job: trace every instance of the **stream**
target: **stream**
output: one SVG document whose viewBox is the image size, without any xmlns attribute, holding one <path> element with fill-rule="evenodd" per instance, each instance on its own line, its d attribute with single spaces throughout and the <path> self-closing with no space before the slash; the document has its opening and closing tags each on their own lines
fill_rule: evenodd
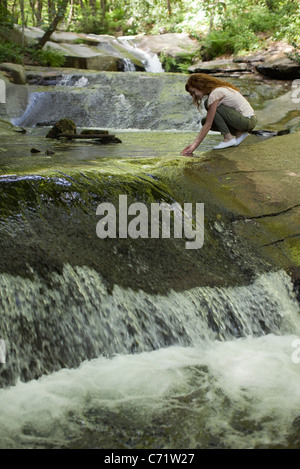
<svg viewBox="0 0 300 469">
<path fill-rule="evenodd" d="M 192 167 L 184 170 L 180 150 L 191 141 L 201 117 L 181 93 L 185 77 L 176 75 L 130 72 L 81 75 L 80 87 L 77 81 L 46 85 L 30 84 L 29 99 L 19 116 L 12 116 L 13 123 L 26 128 L 26 134 L 16 133 L 15 138 L 2 136 L 0 158 L 0 235 L 3 252 L 0 261 L 0 339 L 6 343 L 5 363 L 0 364 L 0 448 L 69 449 L 81 448 L 106 449 L 207 449 L 300 448 L 300 442 L 300 308 L 291 279 L 285 271 L 275 269 L 250 246 L 231 232 L 230 214 L 220 214 L 220 206 L 193 181 Z M 119 194 L 127 194 L 129 203 L 140 202 L 149 208 L 154 203 L 205 203 L 205 239 L 202 249 L 185 249 L 185 239 L 117 239 L 99 239 L 96 234 L 97 206 L 105 201 L 117 205 Z M 121 139 L 122 143 L 106 145 L 78 141 L 68 142 L 44 139 L 50 123 L 59 117 L 72 117 L 79 128 L 104 127 Z M 258 103 L 264 92 L 261 84 L 247 87 L 254 102 Z M 221 138 L 212 132 L 200 151 L 210 150 Z M 40 152 L 32 155 L 31 148 L 37 148 Z"/>
</svg>

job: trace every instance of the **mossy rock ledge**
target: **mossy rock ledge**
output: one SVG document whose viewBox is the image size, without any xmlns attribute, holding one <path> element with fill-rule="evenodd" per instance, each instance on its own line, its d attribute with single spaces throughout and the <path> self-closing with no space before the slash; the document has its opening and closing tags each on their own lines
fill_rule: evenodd
<svg viewBox="0 0 300 469">
<path fill-rule="evenodd" d="M 275 137 L 262 141 L 253 134 L 240 146 L 219 151 L 206 152 L 204 160 L 191 159 L 188 164 L 190 177 L 201 186 L 201 192 L 208 191 L 221 207 L 231 212 L 232 226 L 236 233 L 250 241 L 251 244 L 259 247 L 264 255 L 272 260 L 277 266 L 285 269 L 300 279 L 300 160 L 299 156 L 300 132 Z"/>
</svg>

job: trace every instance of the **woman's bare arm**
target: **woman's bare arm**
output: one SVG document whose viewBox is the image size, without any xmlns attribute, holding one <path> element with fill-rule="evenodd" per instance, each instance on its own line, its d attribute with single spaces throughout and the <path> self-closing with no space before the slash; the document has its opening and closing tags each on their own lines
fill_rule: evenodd
<svg viewBox="0 0 300 469">
<path fill-rule="evenodd" d="M 216 100 L 209 106 L 208 110 L 205 124 L 202 127 L 195 140 L 182 151 L 182 154 L 192 154 L 193 152 L 200 144 L 204 139 L 211 128 L 214 119 L 218 104 L 220 100 Z"/>
</svg>

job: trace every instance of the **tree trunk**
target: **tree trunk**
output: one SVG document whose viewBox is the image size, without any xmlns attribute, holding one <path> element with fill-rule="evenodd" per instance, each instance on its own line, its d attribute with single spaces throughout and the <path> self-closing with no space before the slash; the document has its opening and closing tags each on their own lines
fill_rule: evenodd
<svg viewBox="0 0 300 469">
<path fill-rule="evenodd" d="M 20 0 L 21 20 L 22 18 L 22 33 L 21 46 L 24 47 L 25 39 L 25 17 L 24 4 L 24 0 Z"/>
<path fill-rule="evenodd" d="M 101 3 L 100 5 L 101 7 L 103 19 L 105 17 L 106 1 L 107 0 L 101 0 Z"/>
<path fill-rule="evenodd" d="M 171 0 L 167 0 L 167 7 L 169 16 L 171 17 L 172 13 L 171 4 Z"/>
<path fill-rule="evenodd" d="M 38 26 L 40 26 L 42 23 L 42 16 L 43 0 L 29 0 L 29 1 L 31 8 L 33 25 Z"/>
<path fill-rule="evenodd" d="M 89 0 L 89 2 L 90 8 L 93 9 L 91 10 L 95 12 L 96 10 L 96 0 Z"/>
<path fill-rule="evenodd" d="M 55 17 L 47 30 L 43 36 L 39 41 L 37 47 L 38 49 L 42 49 L 52 34 L 56 29 L 60 21 L 63 20 L 68 4 L 69 0 L 61 0 L 58 7 L 57 13 Z"/>
<path fill-rule="evenodd" d="M 48 0 L 48 16 L 49 22 L 52 22 L 55 16 L 55 5 L 54 0 Z"/>
<path fill-rule="evenodd" d="M 74 1 L 75 0 L 69 0 L 71 1 L 69 13 L 67 24 L 67 31 L 69 28 L 70 24 L 72 20 L 73 15 Z"/>
<path fill-rule="evenodd" d="M 43 4 L 43 0 L 37 0 L 36 19 L 37 17 L 37 26 L 41 26 L 42 22 L 42 14 Z"/>
</svg>

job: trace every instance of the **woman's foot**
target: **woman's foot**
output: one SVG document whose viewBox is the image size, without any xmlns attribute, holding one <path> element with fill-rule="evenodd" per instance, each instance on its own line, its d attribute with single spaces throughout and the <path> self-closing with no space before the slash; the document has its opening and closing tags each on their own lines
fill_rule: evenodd
<svg viewBox="0 0 300 469">
<path fill-rule="evenodd" d="M 237 146 L 245 140 L 250 134 L 246 132 L 243 133 L 238 136 L 238 134 L 236 138 L 235 141 L 236 139 L 236 143 L 235 145 Z"/>
<path fill-rule="evenodd" d="M 237 145 L 236 140 L 237 139 L 233 137 L 233 138 L 229 140 L 225 140 L 220 143 L 215 147 L 214 148 L 215 150 L 220 149 L 229 148 L 227 147 L 235 146 Z"/>
<path fill-rule="evenodd" d="M 223 135 L 224 139 L 220 144 L 213 148 L 216 149 L 221 149 L 233 146 L 237 145 L 236 144 L 236 138 L 230 133 Z"/>
</svg>

